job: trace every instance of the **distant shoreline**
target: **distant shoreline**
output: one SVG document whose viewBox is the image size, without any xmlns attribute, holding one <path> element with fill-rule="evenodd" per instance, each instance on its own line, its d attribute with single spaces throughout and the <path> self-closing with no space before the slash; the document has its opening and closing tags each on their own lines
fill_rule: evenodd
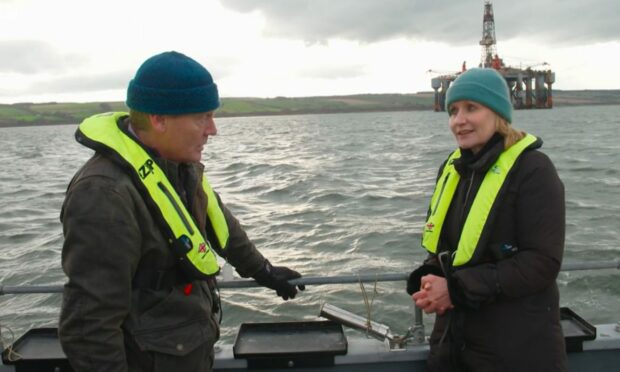
<svg viewBox="0 0 620 372">
<path fill-rule="evenodd" d="M 376 112 L 429 111 L 434 108 L 434 92 L 421 92 L 413 94 L 366 94 L 343 96 L 307 97 L 292 98 L 286 97 L 264 98 L 222 98 L 222 104 L 215 115 L 220 118 L 233 117 L 268 116 L 323 114 Z M 123 102 L 104 102 L 72 103 L 51 102 L 47 103 L 32 103 L 0 104 L 0 127 L 63 125 L 77 124 L 87 117 L 102 112 L 128 110 Z M 554 107 L 594 105 L 620 105 L 620 90 L 581 90 L 577 91 L 554 91 Z"/>
</svg>

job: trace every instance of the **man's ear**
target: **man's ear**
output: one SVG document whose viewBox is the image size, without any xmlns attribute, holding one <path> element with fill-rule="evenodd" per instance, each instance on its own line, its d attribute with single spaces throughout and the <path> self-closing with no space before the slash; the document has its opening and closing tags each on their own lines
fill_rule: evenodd
<svg viewBox="0 0 620 372">
<path fill-rule="evenodd" d="M 166 131 L 166 119 L 164 115 L 161 115 L 149 114 L 150 125 L 155 132 L 162 133 Z"/>
</svg>

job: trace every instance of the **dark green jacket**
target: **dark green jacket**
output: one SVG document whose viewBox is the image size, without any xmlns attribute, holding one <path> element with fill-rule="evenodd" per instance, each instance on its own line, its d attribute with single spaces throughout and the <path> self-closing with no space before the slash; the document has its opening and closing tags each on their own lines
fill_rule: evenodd
<svg viewBox="0 0 620 372">
<path fill-rule="evenodd" d="M 62 254 L 62 267 L 69 279 L 65 286 L 59 326 L 59 335 L 63 349 L 75 371 L 150 371 L 155 370 L 210 371 L 213 355 L 212 348 L 220 333 L 213 313 L 214 295 L 206 281 L 194 281 L 188 293 L 187 280 L 175 270 L 175 258 L 145 203 L 129 176 L 115 163 L 97 153 L 75 175 L 69 186 L 61 214 L 65 239 Z M 202 164 L 178 164 L 160 159 L 156 159 L 181 197 L 204 235 L 207 199 L 201 187 Z M 219 201 L 230 229 L 230 243 L 225 258 L 244 277 L 252 276 L 263 266 L 264 260 L 225 205 Z"/>
</svg>

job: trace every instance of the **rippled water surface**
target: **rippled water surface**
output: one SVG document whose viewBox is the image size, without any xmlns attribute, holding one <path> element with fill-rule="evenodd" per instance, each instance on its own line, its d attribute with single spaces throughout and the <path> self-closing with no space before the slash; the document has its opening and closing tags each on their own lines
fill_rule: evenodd
<svg viewBox="0 0 620 372">
<path fill-rule="evenodd" d="M 438 167 L 455 145 L 447 127 L 447 114 L 429 112 L 401 112 L 218 119 L 218 135 L 210 140 L 203 158 L 211 183 L 242 223 L 257 246 L 273 263 L 288 265 L 309 276 L 345 275 L 359 273 L 408 273 L 425 255 L 420 245 L 421 229 Z M 60 266 L 62 231 L 58 216 L 68 181 L 92 152 L 73 141 L 76 125 L 0 129 L 0 286 L 62 284 L 65 279 Z M 566 188 L 567 212 L 567 237 L 565 261 L 596 261 L 620 258 L 620 146 L 618 132 L 620 106 L 562 108 L 515 112 L 515 125 L 544 138 L 544 150 L 554 162 Z M 327 302 L 364 316 L 367 312 L 359 284 L 328 286 L 310 286 L 297 299 L 283 303 L 268 290 L 223 290 L 222 297 L 224 304 L 223 339 L 231 342 L 240 322 L 312 319 L 318 314 L 321 303 Z M 570 307 L 592 322 L 615 322 L 620 320 L 620 273 L 616 270 L 562 272 L 559 278 L 562 305 Z M 0 296 L 0 322 L 20 334 L 32 326 L 56 326 L 61 295 Z M 371 311 L 372 319 L 390 325 L 395 333 L 404 333 L 412 320 L 412 308 L 403 283 L 378 283 Z M 373 298 L 374 285 L 365 284 L 365 292 Z"/>
</svg>

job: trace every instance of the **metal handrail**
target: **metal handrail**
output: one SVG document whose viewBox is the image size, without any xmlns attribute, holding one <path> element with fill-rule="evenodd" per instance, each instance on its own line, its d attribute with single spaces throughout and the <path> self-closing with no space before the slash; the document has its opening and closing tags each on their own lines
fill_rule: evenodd
<svg viewBox="0 0 620 372">
<path fill-rule="evenodd" d="M 338 276 L 304 277 L 289 281 L 292 285 L 316 285 L 347 284 L 363 282 L 372 282 L 405 281 L 408 277 L 408 273 L 387 273 L 385 274 L 367 274 Z M 34 285 L 8 286 L 0 285 L 0 295 L 19 294 L 37 294 L 60 293 L 64 290 L 62 285 Z M 563 271 L 596 270 L 605 269 L 620 269 L 620 260 L 614 260 L 610 261 L 602 261 L 582 262 L 564 263 L 561 269 Z M 226 289 L 261 287 L 255 280 L 236 279 L 238 280 L 232 280 L 218 281 L 219 288 L 228 288 Z"/>
</svg>

